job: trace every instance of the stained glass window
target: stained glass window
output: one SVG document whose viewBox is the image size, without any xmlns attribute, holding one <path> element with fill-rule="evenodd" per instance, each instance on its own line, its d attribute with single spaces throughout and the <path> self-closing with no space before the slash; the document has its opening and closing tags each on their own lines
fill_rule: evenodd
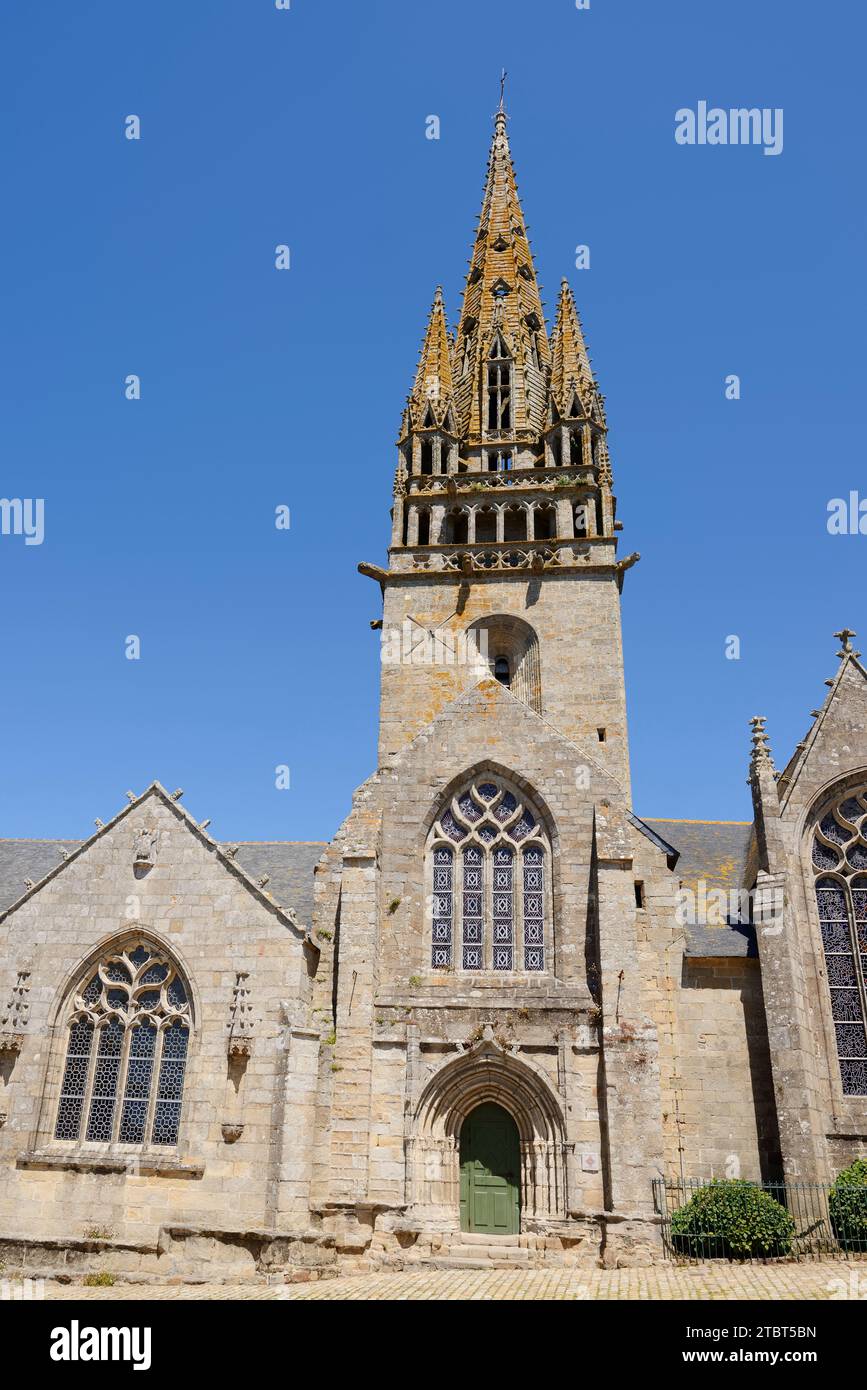
<svg viewBox="0 0 867 1390">
<path fill-rule="evenodd" d="M 529 971 L 538 971 L 544 968 L 543 898 L 544 892 L 544 855 L 541 847 L 533 846 L 524 848 L 522 856 L 523 890 L 523 934 L 524 968 Z"/>
<path fill-rule="evenodd" d="M 547 883 L 551 860 L 540 819 L 518 789 L 488 775 L 464 788 L 443 807 L 431 834 L 430 859 L 432 867 L 431 962 L 433 967 L 475 972 L 543 971 L 545 967 L 545 901 L 549 901 Z"/>
<path fill-rule="evenodd" d="M 475 846 L 469 846 L 463 852 L 462 935 L 462 966 L 464 970 L 479 970 L 483 968 L 483 874 L 484 856 L 482 850 Z"/>
<path fill-rule="evenodd" d="M 93 1023 L 86 1017 L 74 1020 L 71 1026 L 57 1119 L 56 1138 L 78 1140 L 81 1117 L 89 1070 L 94 1031 Z"/>
<path fill-rule="evenodd" d="M 433 882 L 432 965 L 436 968 L 450 967 L 452 959 L 453 901 L 453 874 L 454 852 L 450 846 L 437 845 L 433 852 Z"/>
<path fill-rule="evenodd" d="M 511 971 L 513 967 L 513 851 L 509 846 L 501 845 L 493 852 L 493 870 L 494 878 L 492 900 L 493 946 L 493 969 L 501 971 Z"/>
<path fill-rule="evenodd" d="M 854 794 L 850 793 L 822 816 L 814 832 L 811 860 L 816 871 L 815 889 L 838 1060 L 844 1094 L 856 1096 L 867 1095 L 867 989 L 867 875 L 861 872 L 867 865 L 867 789 Z"/>
<path fill-rule="evenodd" d="M 139 940 L 104 957 L 88 974 L 73 997 L 65 1066 L 55 1128 L 56 1140 L 79 1141 L 94 1144 L 177 1145 L 190 1023 L 188 992 L 175 964 L 156 948 Z"/>
</svg>

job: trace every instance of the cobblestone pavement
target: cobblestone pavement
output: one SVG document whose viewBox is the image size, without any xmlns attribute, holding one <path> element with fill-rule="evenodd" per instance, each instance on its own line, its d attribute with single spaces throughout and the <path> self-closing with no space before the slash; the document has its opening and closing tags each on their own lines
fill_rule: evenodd
<svg viewBox="0 0 867 1390">
<path fill-rule="evenodd" d="M 567 1271 L 563 1270 L 424 1271 L 361 1275 L 311 1283 L 267 1286 L 259 1284 L 150 1285 L 118 1283 L 111 1287 L 91 1288 L 76 1284 L 46 1283 L 44 1297 L 53 1300 L 251 1300 L 274 1301 L 386 1300 L 697 1300 L 763 1299 L 768 1301 L 809 1299 L 813 1300 L 863 1298 L 867 1295 L 867 1265 L 857 1266 L 843 1262 L 806 1262 L 801 1264 L 760 1266 L 659 1266 L 648 1269 Z"/>
</svg>

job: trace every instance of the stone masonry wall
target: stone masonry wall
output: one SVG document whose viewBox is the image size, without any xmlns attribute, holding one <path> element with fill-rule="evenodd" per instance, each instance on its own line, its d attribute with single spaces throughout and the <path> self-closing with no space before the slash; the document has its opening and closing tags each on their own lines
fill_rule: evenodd
<svg viewBox="0 0 867 1390">
<path fill-rule="evenodd" d="M 461 652 L 461 637 L 476 620 L 500 613 L 520 618 L 532 627 L 538 639 L 542 714 L 560 733 L 591 753 L 628 791 L 629 770 L 618 589 L 613 575 L 546 573 L 542 581 L 525 573 L 513 577 L 475 578 L 471 586 L 439 574 L 428 581 L 413 575 L 412 582 L 392 582 L 386 587 L 382 631 L 386 650 L 390 634 L 401 634 L 401 661 L 383 661 L 381 678 L 380 765 L 415 736 L 463 692 L 478 684 L 479 670 L 466 664 L 429 664 L 404 658 L 402 632 L 409 631 L 413 642 L 422 642 L 425 628 L 449 635 L 453 650 Z M 605 728 L 605 743 L 599 743 L 598 729 Z"/>
<path fill-rule="evenodd" d="M 174 806 L 153 792 L 145 797 L 0 924 L 0 974 L 6 990 L 26 961 L 30 973 L 30 1016 L 20 1054 L 7 1067 L 3 1105 L 9 1115 L 0 1132 L 0 1230 L 7 1236 L 80 1238 L 92 1227 L 121 1239 L 153 1242 L 161 1225 L 184 1222 L 231 1230 L 306 1224 L 308 1174 L 304 1172 L 305 1126 L 312 1130 L 313 1112 L 307 1079 L 316 1066 L 309 1039 L 292 1037 L 289 1022 L 299 1027 L 306 1019 L 310 952 L 299 931 L 243 882 Z M 84 964 L 99 946 L 133 929 L 174 953 L 192 988 L 194 1018 L 178 1148 L 150 1151 L 139 1164 L 133 1146 L 81 1145 L 55 1142 L 53 1132 L 67 1037 L 66 991 L 80 984 Z M 244 970 L 256 1021 L 251 1056 L 229 1075 L 226 1024 L 237 972 Z M 135 836 L 144 828 L 158 831 L 155 865 L 138 878 L 133 869 Z M 226 1122 L 244 1126 L 237 1142 L 227 1142 L 222 1129 Z M 285 1128 L 274 1124 L 285 1113 Z"/>
<path fill-rule="evenodd" d="M 745 957 L 690 958 L 685 954 L 686 936 L 675 915 L 679 873 L 668 869 L 662 852 L 641 836 L 636 839 L 635 877 L 643 883 L 645 907 L 637 911 L 646 1007 L 656 1026 L 659 1039 L 665 1177 L 705 1178 L 728 1175 L 755 1178 L 779 1177 L 779 1147 L 759 962 Z"/>
<path fill-rule="evenodd" d="M 335 1105 L 327 1118 L 331 1143 L 318 1142 L 317 1205 L 342 1250 L 363 1253 L 399 1215 L 403 1227 L 457 1229 L 456 1154 L 449 1116 L 500 1088 L 526 1137 L 525 1159 L 534 1175 L 533 1200 L 548 1230 L 552 1221 L 576 1225 L 571 1239 L 579 1243 L 592 1228 L 598 1257 L 599 1219 L 606 1202 L 603 1168 L 618 1164 L 631 1177 L 623 1190 L 631 1219 L 649 1204 L 649 1183 L 638 1180 L 642 1151 L 661 1151 L 658 1098 L 645 1115 L 643 1094 L 651 1077 L 658 1087 L 654 1042 L 647 1019 L 636 1019 L 617 1041 L 617 1060 L 612 1074 L 624 1136 L 608 1140 L 600 1111 L 598 1007 L 587 984 L 595 802 L 623 803 L 620 787 L 591 750 L 576 746 L 495 681 L 489 679 L 448 706 L 358 791 L 351 814 L 318 870 L 314 935 L 333 934 L 336 945 L 337 1019 L 332 1068 Z M 554 902 L 547 915 L 546 970 L 535 976 L 432 970 L 424 853 L 427 830 L 448 792 L 482 769 L 507 777 L 534 801 L 552 842 Z M 628 962 L 637 951 L 632 883 L 627 870 L 624 890 L 618 888 L 599 930 L 617 941 L 616 960 Z M 441 1084 L 443 1100 L 424 1110 Z M 619 861 L 608 874 L 624 877 Z"/>
</svg>

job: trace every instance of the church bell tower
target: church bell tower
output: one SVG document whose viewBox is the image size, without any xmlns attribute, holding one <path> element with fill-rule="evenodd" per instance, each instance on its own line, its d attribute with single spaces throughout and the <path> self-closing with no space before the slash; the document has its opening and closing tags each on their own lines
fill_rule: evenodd
<svg viewBox="0 0 867 1390">
<path fill-rule="evenodd" d="M 380 582 L 383 596 L 380 766 L 415 737 L 450 702 L 481 679 L 492 676 L 615 776 L 629 797 L 629 769 L 619 601 L 624 571 L 638 556 L 617 560 L 616 514 L 604 403 L 590 361 L 572 291 L 564 278 L 559 294 L 553 331 L 549 334 L 510 152 L 502 100 L 495 121 L 481 208 L 459 318 L 450 332 L 442 290 L 435 292 L 414 380 L 401 421 L 387 569 L 364 563 L 359 570 Z"/>
</svg>

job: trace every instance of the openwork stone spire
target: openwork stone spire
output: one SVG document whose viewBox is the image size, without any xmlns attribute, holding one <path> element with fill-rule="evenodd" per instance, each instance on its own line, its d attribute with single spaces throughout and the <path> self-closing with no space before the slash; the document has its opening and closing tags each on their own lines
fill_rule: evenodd
<svg viewBox="0 0 867 1390">
<path fill-rule="evenodd" d="M 538 435 L 543 427 L 546 401 L 546 377 L 550 364 L 550 352 L 536 273 L 518 193 L 506 129 L 506 115 L 503 109 L 497 111 L 481 212 L 470 263 L 453 361 L 459 432 L 470 444 L 497 437 L 496 429 L 492 430 L 483 410 L 487 364 L 499 336 L 506 355 L 513 362 L 510 436 L 529 439 Z"/>
<path fill-rule="evenodd" d="M 451 360 L 451 344 L 448 337 L 442 288 L 437 287 L 431 309 L 417 369 L 413 390 L 409 399 L 409 423 L 411 428 L 453 428 L 454 421 L 450 418 L 453 390 Z"/>
<path fill-rule="evenodd" d="M 549 338 L 509 147 L 502 97 L 489 155 L 482 204 L 458 326 L 449 331 L 441 289 L 435 293 L 400 428 L 392 510 L 389 570 L 426 581 L 432 571 L 463 575 L 507 573 L 599 567 L 622 583 L 623 574 L 638 556 L 617 560 L 616 509 L 603 396 L 598 389 L 572 292 L 563 281 L 553 339 Z M 376 577 L 383 572 L 369 566 L 363 571 Z"/>
</svg>

